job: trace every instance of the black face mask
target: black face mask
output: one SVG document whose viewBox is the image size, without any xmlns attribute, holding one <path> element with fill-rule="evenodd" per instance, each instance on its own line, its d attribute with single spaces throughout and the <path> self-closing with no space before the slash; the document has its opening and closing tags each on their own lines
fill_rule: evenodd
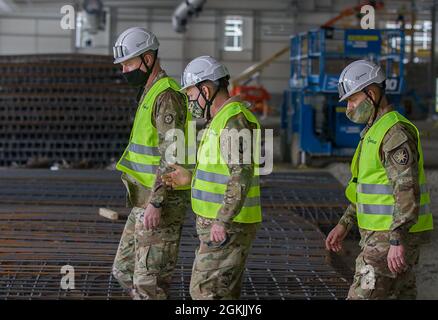
<svg viewBox="0 0 438 320">
<path fill-rule="evenodd" d="M 139 88 L 145 86 L 150 75 L 152 69 L 148 69 L 146 64 L 144 61 L 143 57 L 141 57 L 142 61 L 142 62 L 138 68 L 134 70 L 124 73 L 123 74 L 123 75 L 130 86 L 131 85 L 132 87 Z M 146 66 L 147 72 L 144 72 L 144 71 L 140 69 L 143 64 Z"/>
<path fill-rule="evenodd" d="M 126 80 L 130 86 L 134 87 L 139 89 L 136 100 L 139 101 L 140 97 L 141 97 L 144 90 L 144 86 L 145 86 L 151 74 L 156 61 L 157 53 L 155 53 L 154 60 L 152 65 L 151 68 L 148 68 L 146 63 L 144 60 L 143 56 L 140 56 L 142 62 L 138 68 L 129 72 L 123 73 L 123 75 Z M 146 73 L 142 69 L 141 71 L 141 67 L 144 63 L 146 69 Z"/>
<path fill-rule="evenodd" d="M 157 54 L 154 55 L 154 60 L 152 65 L 149 69 L 145 61 L 143 56 L 140 56 L 142 62 L 138 68 L 129 72 L 123 73 L 123 75 L 128 83 L 130 85 L 137 88 L 144 87 L 146 84 L 149 78 L 156 61 Z M 146 72 L 140 69 L 143 64 L 145 65 L 146 71 Z"/>
<path fill-rule="evenodd" d="M 139 88 L 145 86 L 149 77 L 150 73 L 145 72 L 140 69 L 141 65 L 138 69 L 133 70 L 129 72 L 124 73 L 123 75 L 130 86 L 131 85 L 132 87 Z"/>
</svg>

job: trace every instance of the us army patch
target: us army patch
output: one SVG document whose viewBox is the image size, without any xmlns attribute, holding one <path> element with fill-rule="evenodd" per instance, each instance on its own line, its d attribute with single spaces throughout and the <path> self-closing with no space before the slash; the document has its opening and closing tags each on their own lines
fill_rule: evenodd
<svg viewBox="0 0 438 320">
<path fill-rule="evenodd" d="M 408 163 L 409 159 L 409 154 L 406 148 L 404 147 L 400 149 L 393 153 L 392 157 L 394 161 L 398 164 L 402 165 L 406 165 Z"/>
<path fill-rule="evenodd" d="M 164 121 L 167 125 L 168 124 L 172 123 L 174 118 L 173 115 L 169 114 L 167 114 L 166 116 L 165 114 Z"/>
</svg>

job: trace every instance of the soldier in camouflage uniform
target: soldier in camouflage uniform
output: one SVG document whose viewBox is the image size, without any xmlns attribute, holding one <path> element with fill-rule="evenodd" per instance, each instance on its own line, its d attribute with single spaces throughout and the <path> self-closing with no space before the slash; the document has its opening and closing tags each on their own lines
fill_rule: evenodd
<svg viewBox="0 0 438 320">
<path fill-rule="evenodd" d="M 415 268 L 418 263 L 421 245 L 428 242 L 431 226 L 425 227 L 423 232 L 410 232 L 411 228 L 419 222 L 421 191 L 420 193 L 419 173 L 422 168 L 420 157 L 419 143 L 416 128 L 406 122 L 397 122 L 384 135 L 380 147 L 379 158 L 389 181 L 392 186 L 392 194 L 395 200 L 391 223 L 388 230 L 374 230 L 359 227 L 361 237 L 360 246 L 362 250 L 356 260 L 356 269 L 353 281 L 347 299 L 416 299 L 416 292 Z M 357 123 L 368 123 L 360 134 L 362 143 L 368 131 L 384 116 L 393 111 L 384 94 L 384 81 L 386 77 L 380 67 L 367 61 L 362 60 L 353 63 L 345 68 L 340 78 L 340 82 L 345 81 L 352 73 L 361 75 L 351 84 L 345 85 L 340 90 L 340 96 L 348 100 L 347 115 L 351 120 Z M 351 202 L 335 228 L 331 231 L 326 240 L 327 249 L 338 253 L 342 248 L 342 242 L 354 224 L 358 226 L 357 205 Z M 359 147 L 358 161 L 362 155 Z M 382 197 L 387 197 L 382 192 Z M 358 171 L 362 170 L 359 165 Z M 361 77 L 365 78 L 357 81 Z"/>
<path fill-rule="evenodd" d="M 131 174 L 122 170 L 122 180 L 127 190 L 127 206 L 132 207 L 123 232 L 113 266 L 113 275 L 133 299 L 167 299 L 173 271 L 176 265 L 182 226 L 190 197 L 189 190 L 172 190 L 163 183 L 161 177 L 170 167 L 164 155 L 171 142 L 165 140 L 165 135 L 168 130 L 177 129 L 184 130 L 187 114 L 186 99 L 183 94 L 171 88 L 167 88 L 157 96 L 152 106 L 153 110 L 151 120 L 152 125 L 158 132 L 158 149 L 161 156 L 154 183 L 152 187 L 145 186 Z M 116 63 L 121 63 L 123 67 L 123 72 L 129 83 L 139 88 L 141 94 L 138 100 L 141 104 L 152 87 L 160 80 L 168 76 L 157 61 L 158 42 L 153 34 L 141 28 L 131 28 L 121 34 L 116 43 L 115 52 Z M 127 46 L 128 50 L 124 54 L 132 54 L 127 57 L 116 54 L 117 46 Z M 130 51 L 128 40 L 136 44 L 135 48 L 136 52 Z"/>
<path fill-rule="evenodd" d="M 245 268 L 246 260 L 260 223 L 239 223 L 232 221 L 242 207 L 252 182 L 254 163 L 245 164 L 243 160 L 243 153 L 247 149 L 240 140 L 239 152 L 239 163 L 234 164 L 227 160 L 230 175 L 222 205 L 215 219 L 205 218 L 199 215 L 196 216 L 196 228 L 200 243 L 193 266 L 190 288 L 191 295 L 193 300 L 206 299 L 236 299 L 240 297 L 242 278 Z M 234 129 L 238 130 L 247 129 L 256 129 L 255 125 L 249 122 L 241 113 L 229 119 L 226 125 L 226 129 Z M 229 238 L 225 247 L 208 245 L 212 239 L 212 225 L 223 227 Z M 223 159 L 229 159 L 230 155 L 224 144 L 220 146 Z M 231 97 L 223 104 L 225 105 L 234 101 L 240 101 L 239 97 Z M 205 129 L 209 128 L 210 120 L 206 125 Z"/>
<path fill-rule="evenodd" d="M 190 292 L 192 299 L 239 299 L 243 275 L 247 258 L 261 220 L 261 211 L 256 214 L 255 220 L 249 221 L 240 221 L 238 217 L 244 209 L 251 188 L 256 186 L 254 180 L 254 161 L 244 162 L 244 155 L 250 145 L 237 137 L 233 136 L 234 141 L 239 147 L 238 161 L 232 161 L 232 150 L 229 149 L 225 138 L 220 140 L 219 150 L 226 164 L 229 174 L 223 182 L 226 186 L 219 209 L 207 218 L 203 211 L 198 211 L 194 205 L 194 189 L 196 189 L 196 178 L 200 170 L 198 150 L 198 163 L 192 183 L 192 208 L 196 214 L 196 227 L 200 243 L 193 266 L 190 287 Z M 204 56 L 194 60 L 187 66 L 182 78 L 183 86 L 189 97 L 189 108 L 195 116 L 206 118 L 205 130 L 208 131 L 218 113 L 236 103 L 243 104 L 239 97 L 230 97 L 227 88 L 229 75 L 227 70 L 213 58 Z M 245 113 L 240 112 L 227 119 L 224 128 L 229 130 L 234 128 L 238 131 L 257 129 L 257 123 L 249 120 Z M 175 165 L 176 170 L 164 176 L 164 180 L 170 185 L 175 186 L 189 184 L 191 180 L 191 173 Z M 196 74 L 198 78 L 195 82 L 191 82 L 190 73 Z M 220 135 L 224 138 L 225 129 Z M 202 71 L 208 69 L 211 73 Z M 194 65 L 194 70 L 190 70 Z"/>
</svg>

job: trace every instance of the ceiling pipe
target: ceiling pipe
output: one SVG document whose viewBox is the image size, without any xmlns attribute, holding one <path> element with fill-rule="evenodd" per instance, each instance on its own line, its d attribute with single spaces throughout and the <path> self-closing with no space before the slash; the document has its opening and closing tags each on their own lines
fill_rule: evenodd
<svg viewBox="0 0 438 320">
<path fill-rule="evenodd" d="M 204 4 L 205 4 L 206 0 L 186 0 L 180 4 L 175 10 L 172 17 L 172 25 L 175 32 L 182 33 L 186 31 L 186 25 L 190 18 L 194 15 L 198 16 L 199 12 L 201 12 Z"/>
<path fill-rule="evenodd" d="M 0 12 L 11 13 L 17 9 L 16 6 L 12 0 L 0 0 Z"/>
</svg>

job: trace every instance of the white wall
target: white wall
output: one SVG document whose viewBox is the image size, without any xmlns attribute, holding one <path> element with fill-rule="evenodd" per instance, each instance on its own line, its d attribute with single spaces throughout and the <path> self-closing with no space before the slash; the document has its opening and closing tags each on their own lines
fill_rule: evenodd
<svg viewBox="0 0 438 320">
<path fill-rule="evenodd" d="M 316 0 L 296 1 L 294 8 L 293 2 L 280 0 L 262 1 L 241 0 L 237 2 L 228 2 L 234 6 L 225 7 L 225 2 L 209 0 L 201 15 L 190 22 L 188 31 L 183 35 L 173 32 L 171 24 L 171 17 L 174 7 L 164 8 L 123 8 L 123 2 L 118 6 L 112 8 L 110 43 L 114 42 L 118 34 L 132 25 L 145 27 L 156 33 L 161 44 L 160 51 L 161 62 L 170 75 L 178 79 L 185 65 L 193 58 L 200 55 L 212 55 L 222 60 L 228 67 L 232 75 L 237 75 L 246 68 L 267 57 L 289 44 L 289 35 L 317 27 L 354 3 L 346 0 Z M 61 16 L 60 7 L 68 3 L 60 3 L 45 7 L 41 6 L 26 8 L 12 15 L 0 14 L 0 54 L 28 54 L 77 52 L 74 47 L 74 32 L 61 29 L 59 24 Z M 226 52 L 222 51 L 223 17 L 229 15 L 241 15 L 253 18 L 253 49 L 240 52 Z M 263 71 L 260 81 L 272 94 L 280 94 L 288 87 L 289 71 L 289 56 L 285 54 Z M 111 54 L 111 47 L 80 50 L 82 52 L 100 54 Z M 386 11 L 394 11 L 389 6 L 403 1 L 393 1 L 388 6 Z M 287 10 L 279 10 L 281 2 L 287 5 Z M 226 9 L 240 4 L 240 9 Z M 175 6 L 179 3 L 175 0 Z"/>
<path fill-rule="evenodd" d="M 49 17 L 51 16 L 39 17 L 22 17 L 20 18 L 4 16 L 0 18 L 0 54 L 6 55 L 17 54 L 36 54 L 57 52 L 58 53 L 67 53 L 72 51 L 71 36 L 71 31 L 60 29 L 59 18 Z"/>
</svg>

